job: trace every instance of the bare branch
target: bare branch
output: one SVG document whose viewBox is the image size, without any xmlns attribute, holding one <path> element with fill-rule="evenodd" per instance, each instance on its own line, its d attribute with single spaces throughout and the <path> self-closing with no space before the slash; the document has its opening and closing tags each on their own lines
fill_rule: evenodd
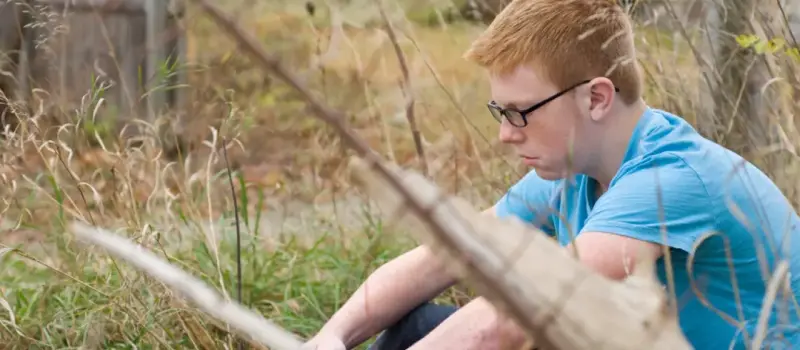
<svg viewBox="0 0 800 350">
<path fill-rule="evenodd" d="M 423 146 L 422 139 L 416 120 L 414 112 L 414 107 L 415 99 L 406 57 L 400 47 L 395 30 L 390 20 L 386 14 L 382 0 L 375 0 L 386 29 L 388 35 L 392 44 L 400 66 L 403 78 L 403 89 L 406 100 L 406 115 L 411 131 L 423 175 L 429 176 L 428 166 Z"/>
<path fill-rule="evenodd" d="M 627 284 L 613 283 L 583 269 L 561 249 L 545 239 L 542 233 L 526 232 L 521 223 L 497 220 L 472 222 L 482 233 L 503 231 L 502 235 L 493 234 L 494 240 L 487 242 L 468 240 L 468 221 L 454 220 L 452 215 L 442 217 L 442 206 L 435 206 L 435 212 L 429 211 L 433 203 L 428 196 L 421 196 L 419 192 L 412 193 L 403 185 L 398 173 L 389 169 L 363 139 L 346 126 L 341 113 L 324 104 L 251 35 L 242 30 L 235 20 L 207 0 L 193 0 L 225 32 L 263 69 L 274 74 L 300 93 L 316 116 L 334 128 L 345 142 L 363 158 L 359 171 L 365 174 L 376 171 L 385 183 L 380 192 L 393 193 L 422 225 L 429 240 L 436 243 L 440 250 L 457 258 L 457 263 L 469 273 L 469 279 L 496 306 L 510 316 L 542 347 L 568 349 L 596 348 L 605 344 L 618 349 L 641 349 L 645 340 L 655 342 L 651 349 L 686 349 L 690 347 L 678 328 L 675 317 L 657 313 L 664 311 L 664 298 L 653 291 L 646 293 Z M 503 261 L 496 259 L 504 255 L 491 252 L 492 248 L 506 248 L 512 244 L 519 249 L 517 241 L 505 239 L 520 231 L 526 233 L 531 249 L 519 255 L 528 257 L 535 251 L 539 263 L 522 268 L 518 263 L 509 271 L 525 278 L 516 283 L 503 273 L 506 267 Z M 531 293 L 538 292 L 546 297 L 572 298 L 568 304 L 559 304 L 552 300 L 531 298 Z M 566 317 L 549 314 L 553 305 L 560 305 Z M 471 220 L 478 218 L 478 214 L 462 208 L 462 212 Z M 586 343 L 590 336 L 595 337 L 593 342 Z M 569 272 L 580 274 L 578 278 Z M 524 284 L 526 288 L 516 289 Z M 590 335 L 574 334 L 583 332 Z"/>
<path fill-rule="evenodd" d="M 472 282 L 478 291 L 508 314 L 515 314 L 502 306 L 512 305 L 545 339 L 533 337 L 536 345 L 550 344 L 544 348 L 565 349 L 690 349 L 691 347 L 679 329 L 675 315 L 667 306 L 665 294 L 656 281 L 653 263 L 639 263 L 635 272 L 625 283 L 615 282 L 600 276 L 581 263 L 543 233 L 515 219 L 499 219 L 491 215 L 483 215 L 462 199 L 447 195 L 434 184 L 416 172 L 394 168 L 395 175 L 404 179 L 404 186 L 409 195 L 430 208 L 431 220 L 442 227 L 452 243 L 443 241 L 439 233 L 432 232 L 415 217 L 406 213 L 407 207 L 402 195 L 393 189 L 362 160 L 354 158 L 350 165 L 351 174 L 391 219 L 390 224 L 398 224 L 443 255 L 442 260 L 459 275 Z M 492 276 L 490 285 L 474 277 L 482 274 Z M 504 301 L 497 291 L 507 291 Z"/>
<path fill-rule="evenodd" d="M 281 64 L 277 58 L 266 51 L 253 36 L 243 31 L 234 19 L 224 13 L 206 0 L 192 0 L 200 5 L 205 12 L 226 32 L 265 70 L 273 74 L 287 83 L 300 93 L 316 116 L 333 127 L 339 133 L 343 140 L 362 157 L 372 164 L 394 189 L 405 195 L 409 209 L 423 221 L 440 237 L 445 244 L 451 244 L 454 250 L 458 249 L 454 242 L 448 242 L 449 238 L 439 223 L 435 222 L 422 204 L 415 197 L 408 195 L 395 174 L 388 170 L 381 160 L 379 155 L 372 150 L 366 142 L 345 125 L 341 112 L 333 110 L 313 95 L 307 87 L 303 84 Z M 505 309 L 509 311 L 522 327 L 532 334 L 541 345 L 548 347 L 547 338 L 536 329 L 520 308 L 514 307 L 513 303 L 505 290 L 500 289 L 494 292 L 498 296 L 496 302 L 504 304 Z M 476 271 L 481 271 L 472 277 L 479 280 L 482 285 L 490 286 L 497 285 L 497 278 L 482 271 L 481 266 L 466 262 Z"/>
<path fill-rule="evenodd" d="M 98 245 L 115 257 L 120 258 L 124 260 L 170 287 L 194 303 L 208 314 L 231 325 L 237 333 L 271 349 L 298 349 L 302 344 L 297 337 L 237 303 L 226 300 L 218 293 L 201 281 L 164 261 L 143 247 L 103 229 L 92 227 L 79 222 L 75 222 L 70 225 L 70 230 L 81 240 Z"/>
</svg>

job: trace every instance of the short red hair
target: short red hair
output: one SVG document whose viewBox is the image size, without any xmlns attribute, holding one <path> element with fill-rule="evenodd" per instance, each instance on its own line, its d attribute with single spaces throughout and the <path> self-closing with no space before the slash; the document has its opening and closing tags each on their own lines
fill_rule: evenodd
<svg viewBox="0 0 800 350">
<path fill-rule="evenodd" d="M 513 0 L 500 12 L 486 30 L 473 43 L 464 57 L 497 74 L 509 73 L 521 64 L 530 64 L 541 71 L 550 81 L 560 88 L 564 88 L 584 80 L 601 76 L 609 78 L 620 90 L 621 99 L 628 104 L 638 101 L 642 94 L 642 77 L 636 59 L 632 23 L 627 13 L 613 0 Z"/>
</svg>

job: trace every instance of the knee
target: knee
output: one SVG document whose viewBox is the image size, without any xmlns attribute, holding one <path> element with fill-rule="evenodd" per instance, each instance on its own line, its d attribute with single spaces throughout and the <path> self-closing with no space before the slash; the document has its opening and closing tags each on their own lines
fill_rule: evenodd
<svg viewBox="0 0 800 350">
<path fill-rule="evenodd" d="M 413 309 L 391 327 L 391 330 L 402 330 L 406 333 L 413 333 L 416 335 L 423 336 L 431 331 L 453 313 L 457 310 L 452 306 L 434 304 L 427 302 Z"/>
<path fill-rule="evenodd" d="M 418 341 L 423 338 L 454 312 L 456 311 L 456 307 L 429 303 L 425 303 L 413 309 L 382 333 L 370 349 L 386 350 L 395 349 L 406 349 Z"/>
</svg>

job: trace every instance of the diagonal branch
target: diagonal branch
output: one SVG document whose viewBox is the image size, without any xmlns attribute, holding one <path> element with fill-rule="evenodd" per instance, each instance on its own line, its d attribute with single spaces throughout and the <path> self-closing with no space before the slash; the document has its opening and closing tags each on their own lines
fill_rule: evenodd
<svg viewBox="0 0 800 350">
<path fill-rule="evenodd" d="M 281 350 L 298 349 L 301 345 L 300 340 L 292 334 L 285 331 L 276 325 L 237 303 L 228 301 L 201 281 L 164 261 L 141 246 L 102 229 L 89 226 L 79 222 L 75 222 L 70 225 L 70 230 L 81 240 L 95 244 L 103 248 L 112 255 L 124 260 L 147 273 L 184 296 L 210 315 L 231 325 L 237 333 L 271 349 Z"/>
<path fill-rule="evenodd" d="M 400 66 L 403 78 L 403 89 L 406 100 L 406 117 L 408 121 L 422 171 L 424 175 L 428 176 L 428 166 L 425 155 L 422 139 L 416 120 L 414 109 L 415 100 L 414 99 L 414 92 L 411 84 L 411 80 L 406 57 L 400 47 L 395 30 L 390 20 L 386 14 L 382 0 L 375 0 L 382 18 Z"/>
<path fill-rule="evenodd" d="M 605 343 L 616 349 L 636 349 L 644 344 L 636 342 L 625 342 L 623 338 L 647 339 L 655 342 L 651 349 L 685 349 L 690 348 L 680 331 L 674 317 L 658 311 L 663 307 L 663 296 L 650 289 L 635 289 L 619 287 L 629 285 L 607 281 L 582 267 L 551 242 L 546 241 L 542 232 L 522 229 L 519 222 L 488 218 L 481 219 L 463 205 L 459 209 L 461 215 L 442 216 L 443 207 L 438 202 L 442 199 L 428 186 L 424 187 L 429 193 L 411 192 L 399 173 L 390 169 L 370 147 L 344 123 L 343 114 L 324 104 L 251 35 L 243 31 L 236 21 L 207 0 L 193 0 L 225 32 L 264 70 L 275 75 L 293 88 L 305 99 L 314 115 L 335 129 L 346 144 L 356 151 L 361 158 L 358 173 L 366 175 L 374 171 L 383 183 L 381 190 L 372 194 L 393 193 L 398 203 L 421 223 L 425 237 L 443 252 L 451 254 L 479 291 L 518 323 L 543 348 L 578 349 L 600 347 Z M 505 235 L 522 232 L 528 235 L 518 236 L 536 242 L 526 254 L 530 259 L 531 252 L 542 253 L 535 264 L 519 271 L 520 266 L 516 263 L 518 274 L 528 273 L 527 278 L 516 282 L 502 273 L 507 265 L 497 257 L 508 258 L 496 251 L 491 254 L 492 248 L 507 248 L 511 241 L 505 240 Z M 535 292 L 537 288 L 550 291 L 550 296 L 566 292 L 574 298 L 582 297 L 584 302 L 579 304 L 557 303 L 552 300 L 532 298 L 525 290 Z M 482 238 L 496 238 L 489 241 L 469 240 L 471 229 L 483 233 Z M 563 313 L 569 317 L 548 314 L 554 305 L 559 305 L 558 313 Z M 499 235 L 485 235 L 503 230 L 503 240 L 497 239 Z M 580 327 L 588 327 L 587 334 L 581 336 Z M 632 303 L 619 304 L 618 300 L 632 299 Z M 588 314 L 579 307 L 590 308 Z M 589 336 L 596 337 L 593 342 L 588 342 Z M 587 286 L 600 288 L 591 291 Z M 608 314 L 596 311 L 615 311 Z M 575 335 L 574 339 L 564 335 Z"/>
<path fill-rule="evenodd" d="M 446 245 L 452 246 L 454 250 L 458 250 L 457 245 L 450 241 L 449 237 L 439 223 L 433 220 L 427 208 L 416 198 L 409 195 L 395 174 L 388 170 L 381 160 L 379 155 L 372 150 L 366 142 L 345 125 L 341 112 L 332 109 L 323 103 L 302 83 L 281 64 L 278 58 L 267 52 L 252 35 L 244 32 L 234 19 L 206 0 L 191 0 L 199 5 L 217 24 L 221 29 L 238 42 L 240 47 L 264 70 L 273 74 L 295 89 L 307 102 L 310 108 L 318 118 L 330 125 L 339 133 L 343 140 L 383 176 L 387 180 L 391 187 L 403 194 L 410 210 L 428 225 L 435 235 L 439 236 Z M 495 292 L 497 296 L 496 303 L 502 304 L 524 329 L 528 330 L 539 343 L 546 347 L 551 348 L 547 342 L 547 337 L 539 331 L 521 309 L 516 306 L 506 291 L 500 289 Z M 496 276 L 491 276 L 489 271 L 471 261 L 466 261 L 467 266 L 476 272 L 474 277 L 481 284 L 487 286 L 494 286 L 499 285 L 500 281 Z"/>
<path fill-rule="evenodd" d="M 432 247 L 454 273 L 465 278 L 475 286 L 478 292 L 508 314 L 514 314 L 514 310 L 507 309 L 507 305 L 513 305 L 544 338 L 533 336 L 534 344 L 550 349 L 601 349 L 634 350 L 644 349 L 673 350 L 691 348 L 679 328 L 671 309 L 666 307 L 666 297 L 654 277 L 652 261 L 636 263 L 637 269 L 624 283 L 609 280 L 593 272 L 540 231 L 515 219 L 499 219 L 493 216 L 479 213 L 461 198 L 446 195 L 434 184 L 418 173 L 393 167 L 395 175 L 403 178 L 403 184 L 412 196 L 430 208 L 430 215 L 435 222 L 445 228 L 449 241 L 434 233 L 415 216 L 406 213 L 407 206 L 402 194 L 392 188 L 362 160 L 355 158 L 350 163 L 350 172 L 356 181 L 390 218 L 388 225 L 401 227 Z M 480 277 L 482 273 L 488 274 L 497 284 L 485 285 Z M 504 296 L 498 295 L 499 290 L 506 292 Z M 481 268 L 476 271 L 469 263 Z M 506 303 L 501 297 L 509 297 Z"/>
</svg>

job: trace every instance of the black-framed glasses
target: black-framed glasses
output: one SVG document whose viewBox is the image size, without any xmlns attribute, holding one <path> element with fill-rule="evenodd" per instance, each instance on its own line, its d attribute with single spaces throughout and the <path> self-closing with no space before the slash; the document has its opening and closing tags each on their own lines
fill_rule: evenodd
<svg viewBox="0 0 800 350">
<path fill-rule="evenodd" d="M 590 82 L 592 80 L 586 80 L 573 85 L 521 111 L 514 108 L 502 108 L 493 101 L 489 102 L 487 106 L 491 114 L 498 122 L 502 123 L 502 119 L 505 117 L 513 126 L 520 127 L 524 127 L 528 124 L 527 115 L 575 88 L 579 86 Z M 619 93 L 619 89 L 615 87 L 615 91 Z"/>
</svg>

